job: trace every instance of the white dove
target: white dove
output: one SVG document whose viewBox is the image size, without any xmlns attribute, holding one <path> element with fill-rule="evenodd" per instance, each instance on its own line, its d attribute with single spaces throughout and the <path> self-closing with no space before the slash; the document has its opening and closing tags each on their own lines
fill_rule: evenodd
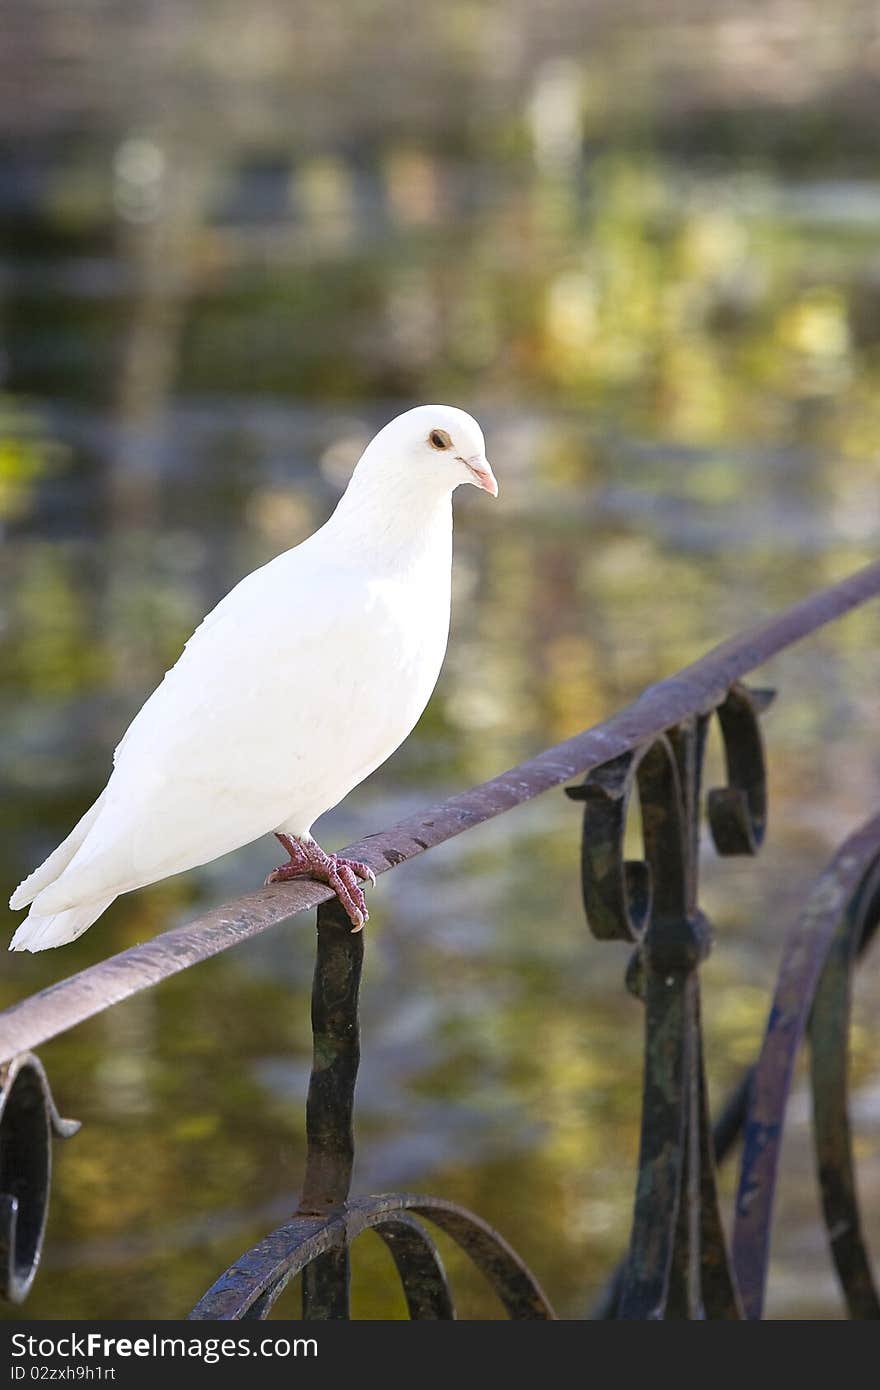
<svg viewBox="0 0 880 1390">
<path fill-rule="evenodd" d="M 137 714 L 116 750 L 112 773 L 105 789 L 65 841 L 13 892 L 10 908 L 31 907 L 9 948 L 36 952 L 72 941 L 85 931 L 118 895 L 205 863 L 273 831 L 290 857 L 266 882 L 309 876 L 331 885 L 358 931 L 369 917 L 359 879 L 373 879 L 369 866 L 325 853 L 310 835 L 312 824 L 389 757 L 414 728 L 437 682 L 449 635 L 452 546 L 452 490 L 465 482 L 498 496 L 479 424 L 453 406 L 427 405 L 408 411 L 385 426 L 367 446 L 331 518 L 309 538 L 243 579 L 199 625 L 177 662 Z"/>
</svg>

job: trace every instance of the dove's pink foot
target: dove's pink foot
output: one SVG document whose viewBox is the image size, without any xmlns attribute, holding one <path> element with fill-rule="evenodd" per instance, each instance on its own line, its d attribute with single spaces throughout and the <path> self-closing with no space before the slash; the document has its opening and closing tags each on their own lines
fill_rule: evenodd
<svg viewBox="0 0 880 1390">
<path fill-rule="evenodd" d="M 375 875 L 369 866 L 364 863 L 325 853 L 313 839 L 304 840 L 276 831 L 276 836 L 290 856 L 289 862 L 275 869 L 265 880 L 266 885 L 287 881 L 300 877 L 310 877 L 331 887 L 340 901 L 351 922 L 353 931 L 360 931 L 369 918 L 364 894 L 357 880 L 362 879 L 375 885 Z"/>
</svg>

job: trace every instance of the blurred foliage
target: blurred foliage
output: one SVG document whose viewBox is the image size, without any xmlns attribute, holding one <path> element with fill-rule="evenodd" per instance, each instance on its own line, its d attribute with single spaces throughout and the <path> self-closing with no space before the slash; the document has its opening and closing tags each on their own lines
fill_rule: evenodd
<svg viewBox="0 0 880 1390">
<path fill-rule="evenodd" d="M 405 747 L 321 827 L 328 843 L 344 843 L 600 719 L 725 636 L 873 557 L 880 520 L 876 121 L 865 119 L 877 55 L 857 4 L 682 5 L 661 24 L 639 5 L 435 5 L 353 4 L 341 29 L 313 5 L 257 0 L 243 36 L 240 9 L 82 5 L 75 15 L 14 0 L 0 183 L 0 707 L 0 876 L 8 889 L 61 838 L 100 787 L 116 740 L 202 615 L 240 576 L 309 533 L 328 512 L 365 440 L 389 415 L 419 399 L 455 399 L 483 419 L 502 499 L 459 499 L 452 644 L 436 697 Z M 399 871 L 378 887 L 366 968 L 356 1184 L 360 1191 L 413 1187 L 463 1200 L 500 1228 L 529 1259 L 562 1314 L 579 1317 L 626 1242 L 638 1130 L 641 1017 L 621 986 L 626 954 L 586 937 L 576 883 L 578 814 L 552 795 Z M 87 1123 L 59 1153 L 48 1249 L 27 1317 L 180 1316 L 236 1255 L 291 1212 L 303 1166 L 302 1107 L 310 1056 L 308 923 L 297 922 L 112 1011 L 43 1050 L 60 1106 Z M 769 719 L 772 831 L 758 864 L 706 860 L 703 897 L 718 937 L 704 975 L 713 1097 L 734 1081 L 760 1039 L 780 941 L 822 859 L 877 802 L 877 614 L 867 608 L 788 653 L 761 676 L 781 689 Z M 0 983 L 2 1005 L 257 884 L 273 860 L 267 843 L 117 903 L 98 928 L 59 954 L 12 960 Z M 837 1307 L 818 1228 L 804 1104 L 795 1096 L 772 1283 L 775 1312 L 828 1315 Z M 880 1187 L 876 971 L 857 990 L 853 1061 L 862 1196 L 871 1221 Z M 379 1241 L 356 1250 L 354 1296 L 358 1315 L 404 1315 Z M 469 1311 L 497 1317 L 497 1305 L 441 1239 Z M 59 53 L 83 79 L 57 84 Z"/>
</svg>

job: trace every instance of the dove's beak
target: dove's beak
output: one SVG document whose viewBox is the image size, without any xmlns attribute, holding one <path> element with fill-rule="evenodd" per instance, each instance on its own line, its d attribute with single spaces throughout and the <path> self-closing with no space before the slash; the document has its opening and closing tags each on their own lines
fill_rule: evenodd
<svg viewBox="0 0 880 1390">
<path fill-rule="evenodd" d="M 477 486 L 488 493 L 495 499 L 498 495 L 498 483 L 486 458 L 482 454 L 465 460 L 466 466 L 472 476 L 471 481 Z"/>
</svg>

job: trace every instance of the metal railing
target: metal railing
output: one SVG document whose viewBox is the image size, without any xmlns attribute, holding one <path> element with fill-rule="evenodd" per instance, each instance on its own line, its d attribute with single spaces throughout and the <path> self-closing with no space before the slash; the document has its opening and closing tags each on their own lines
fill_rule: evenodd
<svg viewBox="0 0 880 1390">
<path fill-rule="evenodd" d="M 727 784 L 705 796 L 709 827 L 719 854 L 756 854 L 766 831 L 766 780 L 760 717 L 773 692 L 746 688 L 743 677 L 802 638 L 880 593 L 879 562 L 721 645 L 604 722 L 490 780 L 346 849 L 378 875 L 548 790 L 583 777 L 567 794 L 583 806 L 581 876 L 587 921 L 597 939 L 624 939 L 634 946 L 626 986 L 645 1003 L 645 1061 L 641 1143 L 630 1249 L 593 1312 L 600 1317 L 761 1317 L 766 1286 L 770 1229 L 783 1125 L 796 1055 L 805 1036 L 809 1040 L 818 1171 L 831 1250 L 850 1315 L 880 1317 L 880 1303 L 859 1218 L 846 1092 L 850 976 L 880 920 L 880 815 L 850 836 L 813 889 L 786 945 L 760 1056 L 711 1127 L 706 1094 L 699 998 L 699 966 L 710 950 L 711 930 L 698 905 L 698 855 L 704 749 L 710 721 L 717 717 L 725 752 Z M 317 952 L 312 999 L 314 1059 L 306 1106 L 307 1162 L 298 1212 L 222 1274 L 189 1316 L 198 1319 L 264 1318 L 292 1277 L 301 1272 L 304 1318 L 349 1317 L 349 1244 L 365 1228 L 377 1231 L 394 1257 L 412 1318 L 454 1318 L 453 1296 L 425 1220 L 449 1234 L 481 1269 L 514 1319 L 556 1316 L 536 1279 L 502 1237 L 474 1214 L 440 1198 L 406 1194 L 350 1199 L 353 1102 L 359 1057 L 358 994 L 364 946 L 326 886 L 299 880 L 261 889 L 89 968 L 0 1012 L 0 1281 L 8 1298 L 20 1303 L 33 1283 L 43 1243 L 50 1185 L 52 1133 L 71 1134 L 77 1124 L 59 1119 L 43 1069 L 32 1050 L 96 1014 L 304 911 L 317 906 Z M 721 1219 L 715 1168 L 742 1135 L 743 1153 L 729 1243 Z M 645 857 L 626 861 L 623 848 L 628 809 L 639 801 Z"/>
</svg>

